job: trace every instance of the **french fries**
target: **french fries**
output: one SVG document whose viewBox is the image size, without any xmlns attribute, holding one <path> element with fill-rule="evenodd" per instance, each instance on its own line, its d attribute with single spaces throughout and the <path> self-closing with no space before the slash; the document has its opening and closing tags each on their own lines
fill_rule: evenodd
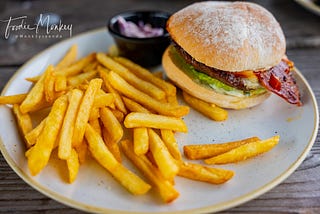
<svg viewBox="0 0 320 214">
<path fill-rule="evenodd" d="M 72 65 L 65 68 L 60 69 L 55 72 L 56 75 L 61 75 L 69 77 L 72 76 L 76 75 L 80 73 L 81 73 L 82 69 L 94 60 L 95 56 L 95 54 L 91 54 L 87 56 L 86 57 L 81 59 L 74 63 Z"/>
<path fill-rule="evenodd" d="M 280 137 L 277 135 L 265 140 L 260 141 L 262 140 L 252 142 L 242 145 L 227 152 L 204 160 L 206 164 L 222 164 L 233 163 L 245 160 L 249 158 L 251 158 L 266 152 L 270 150 L 276 145 L 278 144 L 279 140 Z"/>
<path fill-rule="evenodd" d="M 72 45 L 71 47 L 65 55 L 59 62 L 56 66 L 56 69 L 59 70 L 67 67 L 71 65 L 76 61 L 77 55 L 78 46 L 76 45 Z"/>
<path fill-rule="evenodd" d="M 258 137 L 252 137 L 250 138 L 244 139 L 236 141 L 219 144 L 203 144 L 185 145 L 183 148 L 184 154 L 187 158 L 192 160 L 203 159 L 215 156 L 224 153 L 247 143 L 254 142 L 260 140 Z"/>
<path fill-rule="evenodd" d="M 95 79 L 91 80 L 80 104 L 74 127 L 73 140 L 74 147 L 75 147 L 79 146 L 82 142 L 85 131 L 85 128 L 88 121 L 89 120 L 90 112 L 92 108 L 97 91 L 101 88 L 102 82 L 102 80 L 97 78 L 98 79 Z"/>
<path fill-rule="evenodd" d="M 113 94 L 111 93 L 105 93 L 105 92 L 101 90 L 99 91 L 98 91 L 95 97 L 94 104 L 93 103 L 94 107 L 102 108 L 101 107 L 111 106 L 114 103 L 115 99 Z"/>
<path fill-rule="evenodd" d="M 69 156 L 66 161 L 67 163 L 68 170 L 69 176 L 69 183 L 71 183 L 76 179 L 79 169 L 80 166 L 78 154 L 75 149 L 72 149 Z"/>
<path fill-rule="evenodd" d="M 179 195 L 179 192 L 175 189 L 171 181 L 166 180 L 160 172 L 159 169 L 152 164 L 145 155 L 139 155 L 139 156 L 134 153 L 132 144 L 133 143 L 128 140 L 123 140 L 120 145 L 125 154 L 135 165 L 138 169 L 142 171 L 143 175 L 148 178 L 149 181 L 155 186 L 161 197 L 166 203 L 169 203 L 176 199 Z"/>
<path fill-rule="evenodd" d="M 100 67 L 100 70 L 98 67 L 100 77 L 103 79 L 104 85 L 107 89 L 107 91 L 113 94 L 115 100 L 115 104 L 118 109 L 125 114 L 127 114 L 127 110 L 123 102 L 122 98 L 118 92 L 118 91 L 115 90 L 109 82 L 108 79 L 108 72 L 104 69 Z"/>
<path fill-rule="evenodd" d="M 20 111 L 20 106 L 18 104 L 14 104 L 13 107 L 13 112 L 15 116 L 18 123 L 18 126 L 22 134 L 22 135 L 26 135 L 28 133 L 33 129 L 32 125 L 32 121 L 30 115 L 28 113 L 24 114 Z M 29 147 L 32 145 L 27 144 L 27 147 Z"/>
<path fill-rule="evenodd" d="M 55 76 L 54 71 L 55 70 L 51 69 L 45 74 L 44 81 L 44 92 L 46 101 L 50 103 L 54 100 L 55 92 Z"/>
<path fill-rule="evenodd" d="M 160 130 L 162 139 L 169 151 L 173 158 L 180 161 L 182 159 L 180 151 L 173 132 L 174 131 L 166 129 L 162 129 Z"/>
<path fill-rule="evenodd" d="M 67 77 L 62 75 L 56 75 L 55 82 L 55 91 L 58 92 L 67 90 Z"/>
<path fill-rule="evenodd" d="M 138 112 L 147 113 L 151 113 L 150 111 L 138 103 L 128 98 L 124 97 L 123 96 L 123 101 L 125 105 L 127 108 L 128 109 L 132 112 Z"/>
<path fill-rule="evenodd" d="M 45 167 L 49 160 L 52 151 L 54 146 L 55 141 L 58 135 L 61 128 L 64 115 L 67 108 L 67 96 L 62 96 L 57 99 L 54 103 L 50 112 L 46 120 L 43 130 L 37 140 L 36 144 L 30 148 L 32 150 L 28 156 L 28 166 L 30 171 L 32 175 L 36 175 Z"/>
<path fill-rule="evenodd" d="M 167 95 L 175 95 L 176 93 L 176 88 L 172 84 L 154 76 L 151 72 L 144 68 L 136 64 L 128 59 L 121 57 L 116 57 L 113 59 L 129 69 L 137 76 L 153 84 L 162 89 L 166 92 Z"/>
<path fill-rule="evenodd" d="M 33 108 L 39 105 L 40 104 L 41 105 L 44 101 L 44 79 L 47 73 L 49 73 L 54 69 L 52 65 L 49 65 L 46 71 L 42 74 L 40 78 L 35 84 L 27 95 L 25 99 L 23 101 L 20 106 L 20 111 L 23 113 L 27 113 L 35 109 Z"/>
<path fill-rule="evenodd" d="M 118 90 L 121 93 L 139 103 L 147 107 L 147 108 L 164 115 L 172 116 L 177 117 L 181 117 L 189 113 L 189 108 L 186 106 L 178 106 L 167 103 L 164 103 L 159 101 L 140 91 L 129 84 L 122 78 L 119 75 L 112 71 L 110 71 L 107 76 L 108 80 L 114 88 Z"/>
<path fill-rule="evenodd" d="M 135 195 L 145 194 L 152 187 L 144 181 L 142 179 L 119 163 L 106 146 L 103 140 L 99 134 L 88 124 L 86 126 L 85 136 L 87 140 L 89 145 L 89 149 L 94 158 L 105 168 L 130 192 Z"/>
<path fill-rule="evenodd" d="M 94 70 L 90 71 L 84 73 L 81 73 L 77 75 L 71 77 L 67 79 L 68 85 L 75 87 L 76 86 L 77 86 L 86 81 L 88 81 L 96 76 L 98 72 Z"/>
<path fill-rule="evenodd" d="M 81 142 L 80 146 L 76 147 L 75 150 L 76 150 L 78 154 L 78 158 L 80 163 L 81 164 L 85 163 L 86 160 L 88 155 L 88 144 L 86 139 L 84 137 L 82 144 Z"/>
<path fill-rule="evenodd" d="M 83 92 L 81 90 L 77 89 L 73 89 L 70 94 L 69 98 L 69 102 L 65 117 L 64 118 L 62 127 L 58 141 L 59 141 L 58 154 L 59 159 L 68 160 L 71 154 L 72 150 L 72 144 L 73 132 L 77 114 L 80 103 L 83 96 Z"/>
<path fill-rule="evenodd" d="M 230 170 L 227 170 L 219 168 L 212 168 L 199 164 L 183 162 L 180 165 L 180 169 L 178 175 L 184 177 L 194 180 L 206 182 L 214 184 L 221 184 L 226 182 L 231 179 L 234 175 L 234 172 Z"/>
<path fill-rule="evenodd" d="M 27 148 L 29 148 L 35 144 L 37 140 L 37 139 L 42 131 L 45 125 L 46 119 L 46 118 L 44 119 L 34 128 L 26 134 L 25 135 L 25 140 L 27 144 Z"/>
<path fill-rule="evenodd" d="M 21 104 L 25 98 L 26 98 L 27 94 L 17 94 L 17 95 L 1 96 L 0 97 L 0 104 L 12 104 L 10 105 L 17 104 Z"/>
<path fill-rule="evenodd" d="M 111 58 L 107 56 L 103 53 L 98 53 L 97 56 L 98 61 L 106 67 L 111 70 L 115 72 L 129 83 L 139 90 L 140 90 L 153 97 L 158 100 L 161 100 L 165 98 L 165 92 L 160 89 L 156 86 L 142 79 L 141 79 L 120 64 L 115 61 Z"/>
<path fill-rule="evenodd" d="M 175 137 L 175 132 L 182 132 L 187 133 L 188 129 L 182 117 L 188 114 L 190 108 L 179 104 L 175 86 L 146 69 L 123 57 L 111 57 L 103 53 L 92 53 L 77 60 L 77 46 L 73 45 L 55 66 L 49 65 L 42 74 L 27 79 L 33 83 L 32 87 L 27 93 L 7 96 L 0 96 L 0 104 L 11 104 L 21 134 L 25 140 L 27 150 L 25 154 L 31 175 L 37 175 L 47 164 L 53 151 L 58 153 L 57 157 L 66 163 L 68 174 L 67 183 L 72 183 L 76 180 L 81 164 L 85 163 L 87 158 L 92 158 L 105 169 L 126 189 L 134 195 L 146 194 L 151 188 L 155 188 L 164 202 L 170 203 L 179 197 L 179 193 L 174 187 L 176 175 L 194 180 L 216 184 L 225 183 L 233 177 L 234 171 L 205 166 L 200 164 L 186 162 L 180 151 L 178 143 Z M 208 164 L 219 164 L 239 161 L 268 151 L 278 143 L 280 137 L 276 136 L 263 141 L 256 137 L 243 140 L 215 145 L 187 145 L 183 147 L 186 159 L 203 159 Z M 183 92 L 186 103 L 211 119 L 219 121 L 227 119 L 227 112 L 219 107 L 199 100 Z M 144 176 L 150 184 L 125 167 L 126 163 L 122 163 L 122 152 Z M 42 119 L 33 121 L 32 115 L 47 107 Z"/>
<path fill-rule="evenodd" d="M 114 115 L 107 107 L 105 107 L 100 109 L 100 117 L 102 122 L 104 126 L 105 131 L 107 132 L 104 136 L 105 142 L 107 145 L 109 149 L 119 162 L 121 162 L 121 157 L 118 145 L 118 143 L 122 138 L 123 134 L 123 130 L 121 125 L 117 118 Z"/>
<path fill-rule="evenodd" d="M 101 107 L 100 113 L 101 121 L 103 122 L 104 126 L 109 134 L 110 141 L 116 144 L 120 141 L 123 135 L 123 130 L 121 125 L 117 119 L 111 111 L 106 107 L 102 108 Z"/>
<path fill-rule="evenodd" d="M 179 171 L 179 167 L 174 159 L 169 152 L 167 148 L 162 140 L 152 129 L 148 129 L 148 132 L 150 140 L 150 150 L 156 163 L 159 168 L 160 171 L 165 178 L 169 180 L 173 180 L 173 179 L 178 172 Z"/>
<path fill-rule="evenodd" d="M 147 153 L 149 149 L 149 137 L 147 128 L 143 127 L 139 127 L 141 128 L 134 128 L 133 131 L 133 144 L 134 148 L 133 148 L 136 155 L 142 155 Z"/>
<path fill-rule="evenodd" d="M 146 127 L 150 128 L 163 129 L 169 129 L 175 131 L 183 132 L 187 132 L 187 127 L 183 120 L 179 118 L 149 113 L 134 112 L 130 112 L 126 117 L 124 121 L 124 124 L 126 128 Z"/>
<path fill-rule="evenodd" d="M 219 107 L 213 104 L 208 103 L 192 96 L 187 93 L 183 91 L 183 97 L 186 102 L 193 108 L 209 118 L 216 121 L 221 121 L 226 120 L 228 116 L 228 112 L 222 108 Z"/>
</svg>

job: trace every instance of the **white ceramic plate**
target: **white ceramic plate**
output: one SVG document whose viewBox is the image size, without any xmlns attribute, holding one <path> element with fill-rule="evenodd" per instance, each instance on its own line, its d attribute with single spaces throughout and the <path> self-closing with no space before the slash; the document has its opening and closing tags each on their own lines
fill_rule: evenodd
<svg viewBox="0 0 320 214">
<path fill-rule="evenodd" d="M 315 14 L 320 15 L 320 6 L 315 3 L 314 0 L 295 0 L 296 2 L 308 10 L 314 13 Z"/>
<path fill-rule="evenodd" d="M 0 106 L 0 134 L 1 138 L 0 145 L 2 153 L 10 166 L 22 179 L 34 188 L 51 198 L 69 206 L 79 209 L 92 212 L 128 213 L 189 213 L 218 211 L 230 208 L 255 198 L 274 187 L 290 175 L 302 162 L 311 148 L 316 138 L 318 127 L 318 109 L 315 97 L 309 85 L 302 75 L 297 70 L 296 77 L 302 93 L 303 107 L 298 107 L 288 104 L 276 96 L 272 96 L 260 106 L 246 110 L 230 111 L 228 120 L 224 122 L 214 122 L 192 110 L 184 119 L 189 129 L 187 134 L 176 133 L 176 137 L 181 147 L 186 144 L 205 143 L 216 143 L 240 139 L 252 136 L 257 136 L 263 139 L 276 135 L 281 135 L 280 143 L 271 151 L 256 158 L 236 164 L 223 165 L 223 168 L 234 170 L 236 175 L 227 183 L 222 185 L 213 185 L 176 177 L 176 187 L 181 195 L 177 200 L 170 204 L 164 204 L 158 195 L 153 191 L 143 196 L 132 196 L 113 179 L 109 173 L 92 160 L 87 161 L 80 169 L 78 177 L 72 185 L 66 183 L 59 167 L 57 167 L 58 161 L 51 161 L 41 173 L 34 177 L 30 175 L 24 154 L 25 150 L 24 145 L 18 133 L 16 123 L 8 106 Z M 78 44 L 80 56 L 84 56 L 90 52 L 105 51 L 114 43 L 110 36 L 104 29 L 100 29 L 80 35 L 59 43 L 40 53 L 20 68 L 4 89 L 2 95 L 9 95 L 26 92 L 31 85 L 24 78 L 34 76 L 42 72 L 47 65 L 51 63 L 55 64 L 72 44 Z M 136 171 L 130 163 L 125 160 L 125 165 Z"/>
</svg>

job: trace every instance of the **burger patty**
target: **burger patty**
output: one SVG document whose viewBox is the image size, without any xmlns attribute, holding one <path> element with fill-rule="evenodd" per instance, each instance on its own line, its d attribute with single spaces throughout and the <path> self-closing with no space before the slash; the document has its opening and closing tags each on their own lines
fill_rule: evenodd
<svg viewBox="0 0 320 214">
<path fill-rule="evenodd" d="M 192 56 L 187 53 L 183 48 L 173 41 L 174 46 L 180 55 L 185 59 L 188 64 L 192 65 L 195 69 L 204 73 L 228 85 L 241 90 L 247 91 L 253 89 L 253 88 L 248 86 L 245 82 L 244 78 L 240 76 L 235 75 L 235 73 L 221 70 L 211 67 L 207 66 L 204 64 L 195 60 Z"/>
</svg>

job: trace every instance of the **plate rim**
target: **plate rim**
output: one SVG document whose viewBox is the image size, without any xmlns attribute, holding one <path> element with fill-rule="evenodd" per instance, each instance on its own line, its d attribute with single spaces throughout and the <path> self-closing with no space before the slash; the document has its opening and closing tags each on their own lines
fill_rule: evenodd
<svg viewBox="0 0 320 214">
<path fill-rule="evenodd" d="M 296 0 L 294 1 L 298 3 L 298 4 L 306 9 L 311 12 L 317 15 L 320 15 L 320 6 L 316 5 L 313 1 L 309 0 Z"/>
<path fill-rule="evenodd" d="M 303 151 L 297 159 L 297 160 L 290 165 L 287 170 L 271 181 L 256 189 L 240 197 L 213 205 L 210 205 L 205 207 L 176 211 L 155 211 L 155 213 L 164 213 L 168 214 L 173 213 L 180 213 L 209 212 L 216 212 L 229 209 L 235 207 L 252 200 L 272 189 L 283 181 L 294 172 L 307 156 L 315 141 L 317 136 L 319 125 L 319 111 L 317 101 L 313 91 L 308 82 L 299 70 L 295 67 L 295 75 L 298 75 L 307 89 L 314 109 L 314 128 L 310 137 Z M 36 190 L 46 196 L 66 206 L 85 211 L 94 212 L 109 212 L 121 214 L 126 213 L 147 213 L 143 211 L 130 211 L 118 210 L 87 205 L 64 196 L 53 191 L 36 182 L 23 171 L 19 167 L 13 160 L 7 151 L 2 137 L 0 135 L 0 149 L 3 156 L 7 163 L 11 168 L 23 181 Z M 84 37 L 93 34 L 102 33 L 104 30 L 107 34 L 108 32 L 104 27 L 87 31 L 54 44 L 36 54 L 20 67 L 19 67 L 15 73 L 6 84 L 0 95 L 4 95 L 12 83 L 28 65 L 33 63 L 36 59 L 58 46 L 80 37 Z"/>
</svg>

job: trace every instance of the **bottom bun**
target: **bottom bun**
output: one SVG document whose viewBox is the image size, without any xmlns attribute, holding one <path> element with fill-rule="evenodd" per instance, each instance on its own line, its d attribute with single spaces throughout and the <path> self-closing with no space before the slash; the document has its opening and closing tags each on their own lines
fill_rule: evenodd
<svg viewBox="0 0 320 214">
<path fill-rule="evenodd" d="M 258 105 L 264 101 L 270 96 L 269 92 L 264 93 L 259 95 L 247 97 L 239 97 L 218 93 L 213 90 L 204 87 L 200 85 L 194 81 L 176 66 L 172 61 L 169 55 L 169 47 L 165 52 L 162 58 L 162 64 L 167 76 L 171 80 L 180 88 L 191 95 L 207 102 L 212 103 L 224 108 L 237 109 L 242 109 L 252 107 Z"/>
</svg>

